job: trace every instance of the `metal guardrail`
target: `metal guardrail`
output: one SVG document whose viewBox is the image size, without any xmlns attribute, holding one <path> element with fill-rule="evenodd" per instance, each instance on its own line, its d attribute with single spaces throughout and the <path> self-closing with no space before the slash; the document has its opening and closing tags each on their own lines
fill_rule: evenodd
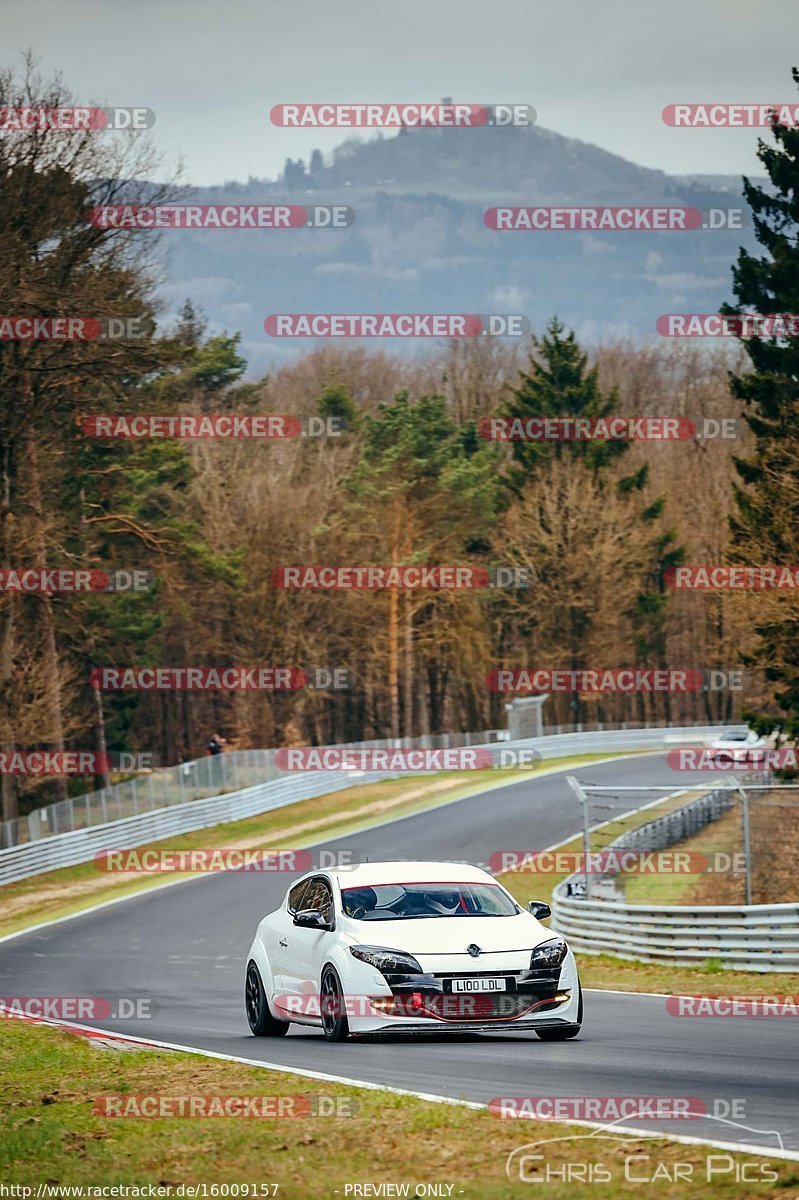
<svg viewBox="0 0 799 1200">
<path fill-rule="evenodd" d="M 563 881 L 552 893 L 552 929 L 566 937 L 574 950 L 586 954 L 607 954 L 643 962 L 695 965 L 715 958 L 722 960 L 724 969 L 782 973 L 799 971 L 799 903 L 730 906 L 642 905 L 627 904 L 623 899 L 585 899 L 569 894 L 574 875 Z M 657 850 L 675 845 L 731 809 L 734 793 L 731 789 L 716 788 L 677 809 L 623 834 L 608 845 L 606 850 L 627 849 Z"/>
<path fill-rule="evenodd" d="M 722 959 L 724 968 L 760 972 L 799 972 L 799 904 L 724 906 L 635 906 L 618 902 L 586 901 L 563 896 L 562 885 L 552 895 L 552 928 L 566 937 L 574 950 L 587 954 L 607 954 L 644 962 L 695 965 L 714 958 Z"/>
<path fill-rule="evenodd" d="M 136 848 L 156 841 L 243 818 L 357 785 L 399 776 L 381 772 L 312 772 L 285 775 L 274 766 L 274 750 L 240 752 L 255 756 L 250 766 L 263 777 L 251 786 L 203 799 L 191 799 L 120 816 L 113 820 L 43 837 L 0 851 L 0 886 L 41 873 L 90 861 L 102 851 Z M 496 744 L 510 748 L 535 750 L 544 760 L 571 754 L 610 753 L 627 750 L 657 750 L 676 741 L 707 740 L 717 736 L 721 727 L 702 726 L 605 731 L 555 735 L 512 742 L 502 740 L 498 731 L 439 735 L 410 739 L 385 739 L 375 742 L 352 744 L 359 748 L 443 748 Z M 222 755 L 203 761 L 214 762 L 232 756 Z M 144 805 L 146 798 L 143 788 L 138 801 Z"/>
<path fill-rule="evenodd" d="M 161 769 L 153 769 L 121 783 L 35 809 L 25 816 L 0 823 L 0 848 L 8 848 L 55 835 L 105 824 L 151 810 L 173 806 L 227 791 L 240 790 L 279 775 L 267 750 L 247 750 L 205 757 Z"/>
<path fill-rule="evenodd" d="M 102 852 L 129 849 L 217 825 L 237 821 L 322 794 L 353 786 L 353 780 L 342 772 L 334 777 L 330 773 L 323 781 L 308 774 L 267 781 L 241 791 L 171 806 L 89 828 L 42 839 L 0 852 L 0 885 L 38 874 L 90 861 Z M 386 776 L 372 776 L 357 780 L 361 782 Z"/>
</svg>

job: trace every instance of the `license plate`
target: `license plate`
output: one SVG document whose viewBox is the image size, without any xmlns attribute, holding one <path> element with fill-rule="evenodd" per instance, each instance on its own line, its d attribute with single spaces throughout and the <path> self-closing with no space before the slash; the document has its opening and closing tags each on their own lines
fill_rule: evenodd
<svg viewBox="0 0 799 1200">
<path fill-rule="evenodd" d="M 457 978 L 452 980 L 452 991 L 456 993 L 503 992 L 507 990 L 507 981 L 503 978 L 493 978 L 480 977 L 476 978 Z"/>
</svg>

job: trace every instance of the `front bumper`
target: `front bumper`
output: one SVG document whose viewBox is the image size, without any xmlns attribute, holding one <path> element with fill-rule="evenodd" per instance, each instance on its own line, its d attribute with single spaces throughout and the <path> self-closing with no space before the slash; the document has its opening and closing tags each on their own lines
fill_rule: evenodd
<svg viewBox="0 0 799 1200">
<path fill-rule="evenodd" d="M 500 1031 L 504 1028 L 535 1030 L 546 1026 L 576 1024 L 579 1000 L 576 974 L 557 967 L 532 971 L 495 971 L 469 972 L 470 980 L 478 977 L 503 978 L 506 983 L 506 991 L 492 993 L 461 993 L 452 991 L 453 973 L 391 974 L 386 976 L 386 994 L 369 996 L 374 1015 L 363 1015 L 349 1021 L 353 1033 L 452 1033 Z"/>
<path fill-rule="evenodd" d="M 373 1028 L 362 1028 L 360 1022 L 352 1032 L 359 1036 L 370 1036 L 379 1037 L 400 1034 L 404 1036 L 441 1036 L 461 1034 L 488 1034 L 492 1033 L 533 1031 L 543 1028 L 550 1028 L 554 1025 L 570 1026 L 576 1022 L 559 1019 L 553 1020 L 519 1020 L 504 1023 L 495 1021 L 481 1022 L 476 1021 L 436 1023 L 428 1020 L 419 1022 L 394 1020 L 378 1025 Z"/>
</svg>

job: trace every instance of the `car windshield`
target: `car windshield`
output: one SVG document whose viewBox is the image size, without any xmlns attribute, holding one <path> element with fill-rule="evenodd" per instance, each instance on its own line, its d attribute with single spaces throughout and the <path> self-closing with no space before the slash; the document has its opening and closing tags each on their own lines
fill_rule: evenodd
<svg viewBox="0 0 799 1200">
<path fill-rule="evenodd" d="M 499 886 L 490 884 L 441 882 L 437 883 L 390 883 L 342 889 L 342 907 L 345 915 L 358 920 L 371 921 L 445 917 L 494 917 L 513 916 L 521 911 Z"/>
<path fill-rule="evenodd" d="M 725 741 L 746 741 L 748 736 L 748 731 L 732 729 L 724 732 L 721 739 Z"/>
</svg>

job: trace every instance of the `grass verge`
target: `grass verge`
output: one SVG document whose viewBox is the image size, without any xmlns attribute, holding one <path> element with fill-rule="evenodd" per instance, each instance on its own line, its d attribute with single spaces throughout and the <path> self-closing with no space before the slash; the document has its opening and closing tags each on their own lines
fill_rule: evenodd
<svg viewBox="0 0 799 1200">
<path fill-rule="evenodd" d="M 173 1197 L 181 1184 L 223 1185 L 248 1183 L 278 1185 L 279 1200 L 381 1193 L 373 1190 L 347 1193 L 347 1185 L 408 1184 L 411 1197 L 417 1184 L 437 1185 L 440 1190 L 427 1194 L 477 1200 L 489 1195 L 504 1200 L 530 1195 L 533 1165 L 529 1182 L 509 1181 L 504 1172 L 508 1155 L 528 1142 L 574 1136 L 536 1149 L 545 1154 L 536 1173 L 560 1172 L 545 1190 L 550 1200 L 571 1200 L 577 1190 L 568 1175 L 601 1163 L 612 1179 L 592 1182 L 589 1193 L 597 1200 L 641 1194 L 641 1183 L 625 1180 L 625 1171 L 639 1180 L 657 1175 L 658 1196 L 666 1200 L 720 1200 L 771 1195 L 795 1196 L 799 1180 L 799 1164 L 634 1136 L 585 1140 L 588 1129 L 545 1122 L 502 1120 L 487 1112 L 319 1081 L 180 1053 L 109 1050 L 57 1030 L 9 1020 L 0 1024 L 0 1178 L 6 1183 L 37 1188 L 39 1184 L 83 1186 L 163 1185 Z M 96 1100 L 106 1096 L 237 1095 L 283 1097 L 284 1112 L 290 1097 L 335 1097 L 349 1115 L 252 1118 L 126 1118 L 95 1115 Z M 770 1170 L 772 1180 L 740 1185 L 743 1163 L 749 1163 L 748 1179 Z M 538 1042 L 523 1047 L 534 1058 Z M 579 1042 L 564 1048 L 579 1054 Z M 672 1179 L 680 1163 L 682 1178 Z M 708 1161 L 714 1169 L 708 1182 Z"/>
<path fill-rule="evenodd" d="M 720 968 L 717 960 L 710 959 L 704 967 L 685 967 L 676 965 L 634 962 L 609 955 L 576 955 L 583 987 L 610 990 L 710 996 L 759 996 L 799 997 L 799 974 L 747 972 Z"/>
</svg>

